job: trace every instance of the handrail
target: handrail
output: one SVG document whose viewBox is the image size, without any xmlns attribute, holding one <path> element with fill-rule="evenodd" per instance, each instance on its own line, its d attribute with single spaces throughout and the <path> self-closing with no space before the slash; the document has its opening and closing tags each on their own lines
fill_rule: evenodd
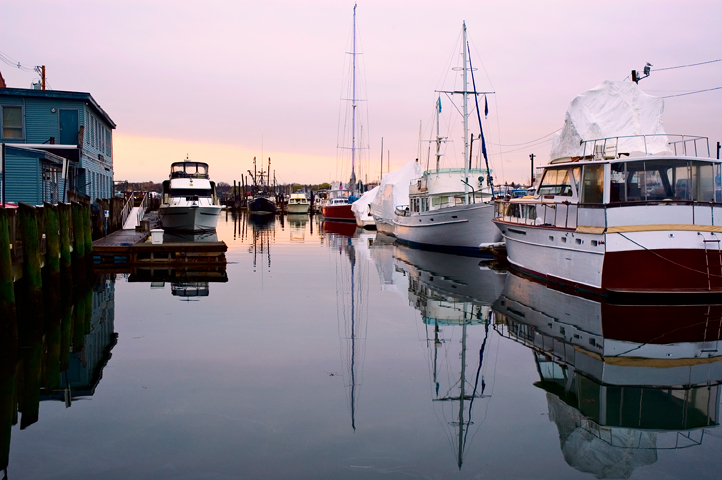
<svg viewBox="0 0 722 480">
<path fill-rule="evenodd" d="M 122 210 L 121 211 L 121 226 L 124 225 L 134 205 L 134 197 L 135 196 L 131 195 L 126 202 Z"/>
<path fill-rule="evenodd" d="M 583 145 L 583 151 L 582 158 L 587 157 L 587 144 L 591 144 L 590 155 L 594 155 L 596 146 L 601 142 L 604 151 L 606 151 L 608 141 L 613 140 L 614 144 L 615 153 L 619 154 L 618 148 L 619 139 L 636 138 L 640 138 L 644 141 L 645 156 L 649 156 L 647 148 L 647 137 L 652 137 L 679 138 L 679 140 L 672 140 L 667 142 L 674 150 L 674 154 L 677 155 L 677 145 L 681 143 L 682 153 L 683 156 L 687 156 L 687 144 L 692 141 L 695 156 L 698 156 L 697 140 L 706 142 L 707 152 L 707 157 L 710 157 L 709 141 L 708 137 L 698 136 L 689 136 L 681 134 L 664 134 L 644 134 L 632 135 L 614 136 L 602 138 L 586 140 L 581 140 L 580 145 Z"/>
</svg>

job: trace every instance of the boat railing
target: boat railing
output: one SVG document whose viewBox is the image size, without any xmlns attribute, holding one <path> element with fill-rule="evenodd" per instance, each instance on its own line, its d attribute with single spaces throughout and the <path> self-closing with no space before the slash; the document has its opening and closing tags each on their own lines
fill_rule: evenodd
<svg viewBox="0 0 722 480">
<path fill-rule="evenodd" d="M 575 230 L 579 227 L 589 227 L 605 229 L 609 226 L 618 226 L 628 223 L 627 216 L 617 209 L 621 207 L 647 207 L 652 206 L 677 207 L 691 207 L 691 209 L 675 212 L 675 217 L 690 225 L 711 226 L 722 225 L 722 202 L 676 201 L 634 202 L 603 204 L 577 204 L 566 201 L 561 202 L 547 201 L 542 200 L 522 202 L 506 200 L 496 200 L 495 205 L 495 218 L 507 223 L 525 225 L 541 226 Z M 641 222 L 664 223 L 664 221 L 654 222 L 648 211 Z M 659 215 L 670 215 L 670 210 L 664 210 Z"/>
<path fill-rule="evenodd" d="M 643 142 L 645 156 L 654 155 L 649 150 L 648 139 L 651 141 L 658 138 L 663 138 L 667 140 L 667 144 L 673 149 L 674 155 L 691 156 L 699 157 L 704 155 L 703 147 L 706 147 L 706 157 L 710 157 L 709 137 L 694 136 L 675 134 L 641 134 L 639 135 L 618 136 L 582 141 L 583 149 L 582 159 L 590 155 L 597 159 L 613 159 L 626 153 L 619 151 L 619 139 L 625 139 L 640 138 Z"/>
<path fill-rule="evenodd" d="M 121 211 L 121 225 L 125 225 L 125 223 L 132 209 L 135 205 L 135 198 L 132 193 L 127 199 L 123 208 Z"/>
</svg>

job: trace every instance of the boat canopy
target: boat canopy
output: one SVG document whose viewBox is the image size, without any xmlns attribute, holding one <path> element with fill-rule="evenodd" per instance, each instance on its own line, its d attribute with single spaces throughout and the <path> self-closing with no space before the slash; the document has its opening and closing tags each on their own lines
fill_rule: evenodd
<svg viewBox="0 0 722 480">
<path fill-rule="evenodd" d="M 550 155 L 552 162 L 558 159 L 566 159 L 588 155 L 598 154 L 606 158 L 613 158 L 623 154 L 631 156 L 644 155 L 672 155 L 663 126 L 662 116 L 664 108 L 664 102 L 662 98 L 651 96 L 641 91 L 635 82 L 623 82 L 605 81 L 594 88 L 577 96 L 568 107 L 563 128 L 555 135 Z M 602 152 L 590 151 L 585 142 L 605 138 L 616 138 L 615 142 L 604 143 Z"/>
</svg>

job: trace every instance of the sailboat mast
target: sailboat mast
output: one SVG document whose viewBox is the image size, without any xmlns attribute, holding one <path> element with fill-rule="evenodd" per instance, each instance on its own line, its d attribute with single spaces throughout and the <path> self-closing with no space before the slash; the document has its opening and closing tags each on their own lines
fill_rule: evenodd
<svg viewBox="0 0 722 480">
<path fill-rule="evenodd" d="M 466 163 L 469 153 L 468 130 L 468 82 L 467 59 L 467 50 L 466 46 L 467 42 L 467 34 L 465 20 L 463 23 L 463 40 L 462 44 L 463 64 L 462 70 L 463 74 L 463 117 L 464 139 L 464 172 L 466 182 L 464 186 L 465 194 L 465 204 L 469 204 L 468 191 L 468 169 Z"/>
<path fill-rule="evenodd" d="M 440 94 L 437 101 L 436 116 L 436 169 L 438 173 L 440 166 L 440 146 L 441 142 L 440 131 L 440 120 L 439 120 L 441 109 Z"/>
<path fill-rule="evenodd" d="M 353 193 L 355 189 L 355 147 L 356 133 L 355 129 L 356 121 L 356 50 L 356 10 L 357 4 L 354 5 L 353 24 L 353 29 L 352 72 L 352 170 L 351 179 L 354 184 L 351 188 L 351 192 Z"/>
</svg>

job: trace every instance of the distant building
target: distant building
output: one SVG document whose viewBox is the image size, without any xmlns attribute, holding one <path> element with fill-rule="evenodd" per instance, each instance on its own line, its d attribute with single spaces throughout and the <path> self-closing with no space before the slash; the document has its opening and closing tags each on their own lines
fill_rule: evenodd
<svg viewBox="0 0 722 480">
<path fill-rule="evenodd" d="M 68 201 L 68 192 L 91 196 L 92 201 L 98 198 L 110 198 L 113 194 L 113 152 L 112 131 L 117 126 L 89 93 L 49 90 L 0 88 L 0 143 L 5 144 L 5 201 L 10 202 L 23 202 L 40 205 L 43 201 Z"/>
</svg>

